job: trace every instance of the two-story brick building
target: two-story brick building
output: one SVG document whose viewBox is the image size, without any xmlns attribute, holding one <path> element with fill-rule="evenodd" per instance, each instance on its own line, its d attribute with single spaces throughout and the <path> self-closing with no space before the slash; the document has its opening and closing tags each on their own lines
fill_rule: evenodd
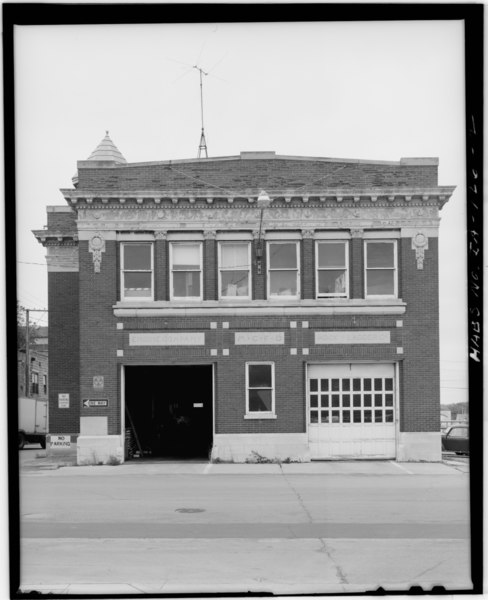
<svg viewBox="0 0 488 600">
<path fill-rule="evenodd" d="M 439 212 L 455 188 L 438 185 L 438 160 L 431 158 L 404 158 L 397 162 L 284 156 L 269 152 L 243 152 L 237 156 L 128 164 L 107 135 L 88 160 L 79 161 L 73 189 L 62 189 L 67 206 L 48 206 L 48 226 L 34 234 L 47 249 L 50 321 L 49 326 L 50 435 L 68 436 L 80 462 L 105 461 L 136 455 L 206 457 L 241 462 L 258 456 L 295 460 L 347 458 L 384 458 L 402 460 L 440 460 L 438 268 Z"/>
</svg>

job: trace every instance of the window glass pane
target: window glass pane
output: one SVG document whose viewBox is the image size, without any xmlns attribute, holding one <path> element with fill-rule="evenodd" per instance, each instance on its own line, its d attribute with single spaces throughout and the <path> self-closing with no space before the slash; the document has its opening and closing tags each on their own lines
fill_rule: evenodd
<svg viewBox="0 0 488 600">
<path fill-rule="evenodd" d="M 389 423 L 393 422 L 393 410 L 386 410 L 385 413 L 385 422 Z"/>
<path fill-rule="evenodd" d="M 350 411 L 343 411 L 343 414 L 342 419 L 343 423 L 350 423 Z"/>
<path fill-rule="evenodd" d="M 314 408 L 317 408 L 318 406 L 318 396 L 316 395 L 311 395 L 310 398 L 310 406 Z"/>
<path fill-rule="evenodd" d="M 127 270 L 151 270 L 151 244 L 127 244 L 123 246 L 123 267 Z"/>
<path fill-rule="evenodd" d="M 346 394 L 342 396 L 342 403 L 343 407 L 349 407 L 350 405 L 350 395 L 348 394 Z"/>
<path fill-rule="evenodd" d="M 321 411 L 321 422 L 324 423 L 328 423 L 329 421 L 329 411 Z"/>
<path fill-rule="evenodd" d="M 348 379 L 342 379 L 342 390 L 345 391 L 349 391 L 350 389 L 350 380 Z"/>
<path fill-rule="evenodd" d="M 367 423 L 371 423 L 372 421 L 372 411 L 370 410 L 365 410 L 364 413 L 364 422 Z"/>
<path fill-rule="evenodd" d="M 354 394 L 353 397 L 353 405 L 354 407 L 358 407 L 361 406 L 361 395 L 359 394 Z"/>
<path fill-rule="evenodd" d="M 152 276 L 151 272 L 146 273 L 138 272 L 126 272 L 124 275 L 124 297 L 151 297 L 151 280 Z"/>
<path fill-rule="evenodd" d="M 177 272 L 173 273 L 173 296 L 178 297 L 200 297 L 200 272 L 196 271 L 191 272 Z"/>
<path fill-rule="evenodd" d="M 389 378 L 385 379 L 385 390 L 390 391 L 394 390 L 393 389 L 393 380 L 392 378 Z"/>
<path fill-rule="evenodd" d="M 376 410 L 374 411 L 375 415 L 375 422 L 382 422 L 382 410 Z"/>
<path fill-rule="evenodd" d="M 353 379 L 353 390 L 356 391 L 360 391 L 361 389 L 361 379 L 360 379 L 356 378 L 358 379 Z"/>
<path fill-rule="evenodd" d="M 332 391 L 338 391 L 339 389 L 339 379 L 332 379 L 331 383 L 332 387 Z"/>
<path fill-rule="evenodd" d="M 383 268 L 394 267 L 394 244 L 386 242 L 367 243 L 367 268 Z"/>
<path fill-rule="evenodd" d="M 285 268 L 297 268 L 297 243 L 271 243 L 269 246 L 269 254 L 270 268 L 274 269 Z"/>
<path fill-rule="evenodd" d="M 364 404 L 365 408 L 367 405 L 368 407 L 372 406 L 372 395 L 370 394 L 365 394 L 364 397 Z"/>
<path fill-rule="evenodd" d="M 310 390 L 311 392 L 315 392 L 318 391 L 318 380 L 316 379 L 310 379 Z"/>
<path fill-rule="evenodd" d="M 172 247 L 172 266 L 173 270 L 200 270 L 200 246 L 196 244 L 189 245 L 187 244 L 174 244 Z"/>
<path fill-rule="evenodd" d="M 318 243 L 318 264 L 319 268 L 324 267 L 345 267 L 345 244 L 341 242 L 339 243 Z"/>
<path fill-rule="evenodd" d="M 356 423 L 361 423 L 361 411 L 359 410 L 354 410 L 353 413 L 353 422 Z"/>
<path fill-rule="evenodd" d="M 332 394 L 332 407 L 339 407 L 339 395 L 337 394 Z"/>
<path fill-rule="evenodd" d="M 382 406 L 382 394 L 375 394 L 374 397 L 374 405 L 377 406 Z"/>
<path fill-rule="evenodd" d="M 271 412 L 272 408 L 272 399 L 271 390 L 255 389 L 249 389 L 249 412 Z"/>
<path fill-rule="evenodd" d="M 467 428 L 456 427 L 449 432 L 448 437 L 463 438 L 467 438 Z"/>
<path fill-rule="evenodd" d="M 272 365 L 263 364 L 249 365 L 249 387 L 252 388 L 262 387 L 271 388 L 272 384 Z"/>
<path fill-rule="evenodd" d="M 374 381 L 374 390 L 377 391 L 381 391 L 382 389 L 382 379 L 380 378 L 375 378 Z"/>
<path fill-rule="evenodd" d="M 270 279 L 270 295 L 283 295 L 292 296 L 297 294 L 297 271 L 276 271 L 269 273 Z"/>
<path fill-rule="evenodd" d="M 324 407 L 328 407 L 329 405 L 329 396 L 327 395 L 321 395 L 321 406 Z"/>
<path fill-rule="evenodd" d="M 221 292 L 222 296 L 249 296 L 249 276 L 247 271 L 241 271 L 225 271 L 221 272 Z"/>
<path fill-rule="evenodd" d="M 371 391 L 372 389 L 372 380 L 370 379 L 364 379 L 363 381 L 364 391 Z"/>
<path fill-rule="evenodd" d="M 318 423 L 318 411 L 311 411 L 310 416 L 310 422 L 313 424 Z"/>
<path fill-rule="evenodd" d="M 232 269 L 236 268 L 241 269 L 249 269 L 248 244 L 239 243 L 233 244 L 226 244 L 221 244 L 221 268 L 226 269 Z"/>
<path fill-rule="evenodd" d="M 318 272 L 318 283 L 319 287 L 318 292 L 320 294 L 346 294 L 346 275 L 344 270 L 328 270 L 326 271 L 322 270 Z"/>
<path fill-rule="evenodd" d="M 321 379 L 321 391 L 328 391 L 329 389 L 329 380 L 327 379 Z"/>
<path fill-rule="evenodd" d="M 385 405 L 388 406 L 393 406 L 393 394 L 386 394 L 385 397 Z"/>
<path fill-rule="evenodd" d="M 335 411 L 331 411 L 332 413 L 332 419 L 331 419 L 333 423 L 338 423 L 339 421 L 339 412 L 341 411 L 336 410 Z"/>
<path fill-rule="evenodd" d="M 379 270 L 377 271 L 367 271 L 367 295 L 394 295 L 394 270 Z"/>
</svg>

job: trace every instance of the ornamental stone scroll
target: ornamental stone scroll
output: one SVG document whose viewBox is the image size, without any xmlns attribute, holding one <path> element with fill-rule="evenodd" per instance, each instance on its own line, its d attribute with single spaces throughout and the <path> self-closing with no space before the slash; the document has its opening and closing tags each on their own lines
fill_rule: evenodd
<svg viewBox="0 0 488 600">
<path fill-rule="evenodd" d="M 428 249 L 428 238 L 423 232 L 418 232 L 413 236 L 412 241 L 412 249 L 414 249 L 416 254 L 417 266 L 417 270 L 422 270 L 424 262 L 425 254 L 425 250 Z"/>
<path fill-rule="evenodd" d="M 91 252 L 93 256 L 94 270 L 95 273 L 100 273 L 100 270 L 102 258 L 102 253 L 105 252 L 105 240 L 99 231 L 90 238 L 89 243 L 89 252 Z"/>
</svg>

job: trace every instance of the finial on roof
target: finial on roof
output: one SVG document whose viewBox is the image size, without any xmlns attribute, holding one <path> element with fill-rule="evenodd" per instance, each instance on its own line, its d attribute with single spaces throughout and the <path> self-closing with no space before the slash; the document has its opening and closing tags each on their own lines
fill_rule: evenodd
<svg viewBox="0 0 488 600">
<path fill-rule="evenodd" d="M 107 161 L 114 162 L 120 164 L 128 164 L 125 158 L 115 145 L 109 136 L 109 132 L 110 131 L 106 130 L 106 135 L 94 151 L 90 155 L 87 160 L 102 161 Z"/>
</svg>

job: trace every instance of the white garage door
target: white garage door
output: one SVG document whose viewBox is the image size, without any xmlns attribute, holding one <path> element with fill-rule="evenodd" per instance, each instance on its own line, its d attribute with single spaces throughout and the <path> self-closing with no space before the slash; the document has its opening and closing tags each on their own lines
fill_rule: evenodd
<svg viewBox="0 0 488 600">
<path fill-rule="evenodd" d="M 309 442 L 312 459 L 365 458 L 395 458 L 395 372 L 393 364 L 329 364 L 327 365 L 309 365 L 307 386 L 308 394 L 308 422 Z"/>
</svg>

